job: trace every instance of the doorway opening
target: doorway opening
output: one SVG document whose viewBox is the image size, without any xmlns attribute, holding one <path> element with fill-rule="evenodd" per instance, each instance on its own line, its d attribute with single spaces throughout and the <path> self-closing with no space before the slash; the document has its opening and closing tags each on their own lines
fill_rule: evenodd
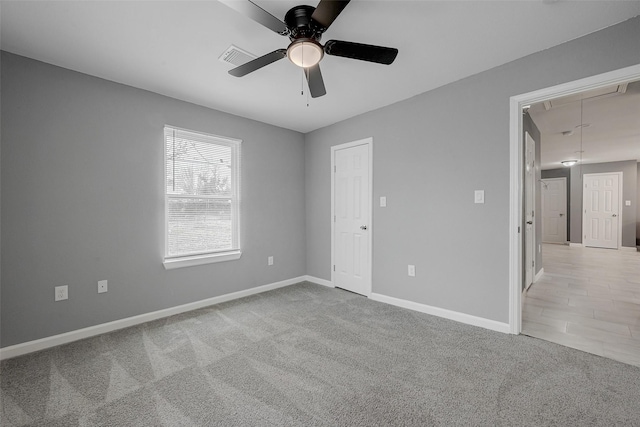
<svg viewBox="0 0 640 427">
<path fill-rule="evenodd" d="M 640 319 L 640 305 L 631 296 L 640 297 L 640 280 L 635 279 L 640 273 L 625 268 L 617 274 L 620 265 L 640 265 L 640 254 L 627 251 L 613 251 L 593 248 L 588 246 L 608 247 L 589 239 L 603 240 L 612 247 L 631 250 L 629 240 L 633 238 L 635 244 L 635 226 L 631 236 L 627 227 L 624 246 L 619 233 L 622 229 L 622 207 L 624 202 L 628 216 L 630 204 L 636 205 L 639 199 L 629 200 L 626 192 L 622 198 L 614 170 L 603 170 L 590 190 L 582 188 L 590 183 L 589 173 L 601 172 L 604 166 L 588 156 L 592 150 L 584 150 L 582 144 L 575 151 L 576 162 L 560 162 L 572 158 L 559 159 L 551 166 L 546 158 L 548 174 L 543 173 L 537 184 L 542 200 L 537 202 L 535 215 L 543 225 L 538 235 L 538 250 L 548 255 L 538 268 L 542 279 L 540 285 L 534 280 L 535 297 L 549 304 L 531 305 L 525 303 L 523 290 L 527 282 L 525 255 L 530 245 L 525 228 L 521 234 L 519 228 L 527 222 L 527 186 L 526 135 L 523 131 L 523 111 L 534 105 L 548 110 L 565 100 L 578 97 L 582 115 L 582 99 L 587 97 L 586 93 L 607 96 L 607 87 L 618 85 L 625 88 L 627 83 L 640 79 L 639 65 L 511 98 L 511 187 L 510 274 L 510 331 L 517 334 L 523 331 L 522 317 L 524 311 L 528 322 L 531 312 L 545 311 L 549 316 L 540 320 L 542 332 L 550 331 L 548 340 L 626 362 L 640 365 L 640 357 L 631 356 L 627 360 L 622 353 L 635 353 L 629 348 L 637 348 L 640 356 L 640 333 L 634 326 L 633 319 Z M 567 322 L 558 310 L 562 304 L 570 306 L 568 316 L 585 317 L 585 322 Z M 564 330 L 573 342 L 566 343 L 555 340 L 553 328 L 568 328 L 572 330 Z M 621 334 L 623 345 L 616 348 L 609 346 L 610 337 L 606 336 L 608 330 Z M 559 140 L 573 135 L 574 131 L 567 129 L 558 133 Z M 633 176 L 635 181 L 639 155 L 635 155 L 630 163 L 634 163 Z M 595 337 L 596 343 L 579 339 L 581 334 Z M 580 138 L 585 124 L 581 115 L 579 124 Z M 542 154 L 541 166 L 545 168 L 545 158 Z M 620 315 L 620 309 L 632 311 L 623 313 L 626 317 Z M 630 295 L 631 300 L 626 300 L 620 295 Z M 608 272 L 597 271 L 611 267 Z M 588 227 L 592 227 L 593 237 L 589 232 Z M 527 322 L 527 335 L 531 327 Z M 538 338 L 547 339 L 542 333 Z M 608 168 L 617 166 L 609 163 Z M 549 292 L 541 293 L 547 287 Z"/>
<path fill-rule="evenodd" d="M 523 109 L 535 104 L 570 95 L 574 95 L 590 90 L 640 80 L 640 64 L 618 70 L 516 96 L 511 97 L 510 102 L 510 182 L 509 275 L 509 315 L 510 333 L 519 334 L 522 328 L 522 295 L 524 271 L 523 266 L 524 237 L 521 231 L 524 220 L 524 176 Z"/>
</svg>

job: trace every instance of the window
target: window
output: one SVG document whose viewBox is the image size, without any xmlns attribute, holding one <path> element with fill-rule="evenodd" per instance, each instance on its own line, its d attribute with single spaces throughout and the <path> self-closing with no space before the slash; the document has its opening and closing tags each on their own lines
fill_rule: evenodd
<svg viewBox="0 0 640 427">
<path fill-rule="evenodd" d="M 165 126 L 165 216 L 166 220 L 165 239 L 165 255 L 164 264 L 167 269 L 240 258 L 239 229 L 239 150 L 242 141 Z"/>
</svg>

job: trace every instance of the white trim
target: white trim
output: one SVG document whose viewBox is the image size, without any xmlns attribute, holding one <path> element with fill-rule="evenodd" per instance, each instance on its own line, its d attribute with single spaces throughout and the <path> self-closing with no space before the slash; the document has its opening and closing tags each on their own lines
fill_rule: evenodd
<svg viewBox="0 0 640 427">
<path fill-rule="evenodd" d="M 570 242 L 569 245 L 571 247 L 583 247 L 582 243 L 574 243 Z"/>
<path fill-rule="evenodd" d="M 584 245 L 584 236 L 586 236 L 587 229 L 586 218 L 587 215 L 586 210 L 587 209 L 586 202 L 585 192 L 586 188 L 584 187 L 585 177 L 589 176 L 608 175 L 618 175 L 619 178 L 618 185 L 619 212 L 618 217 L 618 232 L 616 249 L 620 249 L 622 246 L 622 231 L 623 197 L 623 172 L 619 171 L 617 172 L 591 173 L 583 173 L 581 177 L 582 193 L 583 206 L 582 211 L 582 239 Z"/>
<path fill-rule="evenodd" d="M 521 140 L 523 132 L 522 121 L 522 108 L 525 106 L 563 96 L 570 95 L 602 87 L 640 79 L 640 64 L 636 65 L 543 89 L 511 97 L 510 102 L 510 159 L 509 248 L 509 322 L 510 332 L 518 335 L 521 331 L 522 268 L 522 235 L 519 231 L 522 217 L 522 153 Z"/>
<path fill-rule="evenodd" d="M 269 284 L 210 298 L 173 307 L 126 318 L 68 332 L 11 346 L 0 349 L 0 360 L 6 359 L 53 347 L 140 324 L 213 305 L 272 290 L 292 285 L 307 280 L 308 275 Z"/>
<path fill-rule="evenodd" d="M 412 310 L 452 320 L 466 324 L 504 333 L 509 333 L 510 329 L 509 324 L 467 314 L 427 305 L 411 301 L 388 296 L 376 293 L 372 293 L 369 299 Z"/>
<path fill-rule="evenodd" d="M 533 283 L 535 283 L 541 279 L 544 274 L 544 268 L 542 268 L 537 272 L 539 273 L 536 273 L 534 278 Z"/>
<path fill-rule="evenodd" d="M 524 230 L 521 230 L 523 214 L 522 199 L 523 169 L 522 165 L 523 161 L 522 132 L 523 127 L 522 120 L 522 107 L 527 104 L 516 97 L 511 97 L 510 102 L 510 175 L 509 179 L 510 191 L 509 236 L 509 317 L 510 333 L 519 334 L 521 330 L 521 317 L 523 269 L 522 261 L 523 241 L 522 237 Z"/>
<path fill-rule="evenodd" d="M 177 268 L 188 267 L 206 264 L 240 259 L 242 251 L 234 251 L 232 252 L 228 252 L 216 254 L 197 255 L 196 256 L 165 259 L 163 262 L 164 267 L 168 270 Z"/>
<path fill-rule="evenodd" d="M 361 145 L 369 145 L 369 224 L 368 228 L 369 232 L 369 249 L 368 253 L 369 261 L 369 278 L 368 289 L 366 289 L 364 295 L 369 297 L 372 293 L 373 271 L 373 186 L 373 138 L 369 137 L 363 139 L 330 147 L 331 157 L 331 209 L 330 213 L 331 233 L 331 263 L 330 267 L 331 275 L 331 286 L 335 287 L 335 273 L 334 269 L 335 263 L 334 243 L 335 225 L 334 219 L 335 211 L 335 151 L 350 148 Z"/>
<path fill-rule="evenodd" d="M 304 275 L 306 276 L 302 276 L 306 282 L 307 281 L 316 284 L 332 288 L 336 288 L 335 287 L 331 281 L 324 279 L 323 279 L 308 275 Z"/>
<path fill-rule="evenodd" d="M 633 252 L 637 252 L 637 248 L 636 246 L 632 247 L 627 247 L 621 246 L 619 249 L 622 251 Z"/>
</svg>

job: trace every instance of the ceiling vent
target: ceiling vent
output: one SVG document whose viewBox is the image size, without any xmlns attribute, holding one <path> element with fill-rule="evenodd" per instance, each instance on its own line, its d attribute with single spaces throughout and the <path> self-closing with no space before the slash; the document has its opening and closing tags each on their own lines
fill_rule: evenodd
<svg viewBox="0 0 640 427">
<path fill-rule="evenodd" d="M 231 64 L 235 66 L 239 66 L 244 64 L 256 58 L 256 57 L 248 52 L 241 49 L 233 45 L 231 45 L 219 58 L 220 61 L 225 62 Z"/>
</svg>

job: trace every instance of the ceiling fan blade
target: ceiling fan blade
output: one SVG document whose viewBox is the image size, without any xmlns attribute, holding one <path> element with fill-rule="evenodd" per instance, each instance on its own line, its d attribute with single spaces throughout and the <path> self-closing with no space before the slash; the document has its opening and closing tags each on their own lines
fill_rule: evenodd
<svg viewBox="0 0 640 427">
<path fill-rule="evenodd" d="M 351 0 L 321 0 L 312 15 L 311 18 L 321 25 L 326 30 L 333 22 L 347 5 Z"/>
<path fill-rule="evenodd" d="M 230 74 L 236 77 L 241 77 L 259 69 L 274 62 L 286 57 L 286 49 L 279 49 L 263 56 L 255 59 L 237 67 L 229 70 L 229 75 Z"/>
<path fill-rule="evenodd" d="M 379 63 L 388 65 L 393 63 L 398 53 L 398 49 L 386 47 L 343 41 L 331 40 L 325 44 L 324 49 L 326 54 L 331 55 L 366 61 Z"/>
<path fill-rule="evenodd" d="M 304 68 L 305 75 L 307 79 L 310 92 L 312 98 L 320 97 L 326 94 L 326 90 L 324 84 L 323 78 L 320 69 L 319 64 L 308 68 Z"/>
<path fill-rule="evenodd" d="M 219 0 L 220 2 L 237 11 L 275 32 L 282 35 L 287 35 L 289 31 L 285 23 L 249 0 Z"/>
</svg>

